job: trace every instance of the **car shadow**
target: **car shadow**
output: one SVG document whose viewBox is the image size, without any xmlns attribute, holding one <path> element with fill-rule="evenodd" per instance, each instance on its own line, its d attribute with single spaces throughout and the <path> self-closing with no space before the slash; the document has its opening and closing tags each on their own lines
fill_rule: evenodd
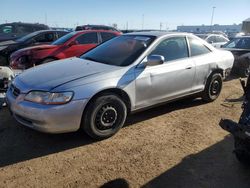
<svg viewBox="0 0 250 188">
<path fill-rule="evenodd" d="M 31 159 L 40 157 L 59 152 L 66 150 L 83 146 L 97 142 L 97 141 L 92 139 L 81 130 L 73 133 L 57 134 L 49 134 L 41 133 L 25 127 L 16 122 L 11 116 L 6 107 L 0 111 L 0 167 L 2 167 L 20 162 Z M 128 116 L 125 126 L 129 126 L 134 124 L 138 122 L 145 121 L 152 118 L 168 113 L 172 111 L 204 104 L 206 104 L 200 100 L 196 100 L 190 101 L 190 99 L 187 99 L 171 103 L 157 107 L 141 112 Z"/>
<path fill-rule="evenodd" d="M 142 188 L 151 188 L 158 187 L 156 188 L 176 187 L 187 187 L 191 188 L 196 187 L 204 187 L 202 188 L 211 187 L 216 188 L 225 187 L 230 188 L 239 187 L 244 188 L 250 186 L 250 172 L 249 167 L 246 167 L 239 163 L 232 152 L 233 150 L 233 138 L 230 136 L 226 136 L 225 139 L 200 152 L 196 154 L 190 155 L 186 157 L 178 164 L 147 183 Z"/>
<path fill-rule="evenodd" d="M 136 123 L 151 119 L 164 114 L 169 113 L 176 110 L 189 108 L 192 107 L 196 106 L 205 105 L 206 103 L 200 99 L 198 98 L 187 98 L 173 102 L 150 108 L 146 110 L 135 113 L 132 114 L 128 116 L 127 120 L 124 126 L 129 126 Z"/>
</svg>

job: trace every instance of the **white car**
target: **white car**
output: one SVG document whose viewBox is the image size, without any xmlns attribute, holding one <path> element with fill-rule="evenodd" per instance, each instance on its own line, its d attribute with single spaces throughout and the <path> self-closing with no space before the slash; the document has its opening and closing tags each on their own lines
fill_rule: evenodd
<svg viewBox="0 0 250 188">
<path fill-rule="evenodd" d="M 196 34 L 196 36 L 197 36 L 205 40 L 205 41 L 209 43 L 213 46 L 217 48 L 219 48 L 223 45 L 227 43 L 229 40 L 229 39 L 222 35 L 218 34 Z"/>
</svg>

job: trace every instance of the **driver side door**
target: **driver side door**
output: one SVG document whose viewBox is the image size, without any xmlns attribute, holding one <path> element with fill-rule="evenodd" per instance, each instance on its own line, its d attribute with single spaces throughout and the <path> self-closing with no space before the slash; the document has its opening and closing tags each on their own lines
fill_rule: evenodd
<svg viewBox="0 0 250 188">
<path fill-rule="evenodd" d="M 163 64 L 152 66 L 147 66 L 144 68 L 136 68 L 136 108 L 140 108 L 156 104 L 162 102 L 174 99 L 188 94 L 191 92 L 195 75 L 195 65 L 193 61 L 189 58 L 189 54 L 187 42 L 185 35 L 178 37 L 173 37 L 162 40 L 148 56 L 153 55 L 159 55 L 164 56 L 165 60 Z"/>
</svg>

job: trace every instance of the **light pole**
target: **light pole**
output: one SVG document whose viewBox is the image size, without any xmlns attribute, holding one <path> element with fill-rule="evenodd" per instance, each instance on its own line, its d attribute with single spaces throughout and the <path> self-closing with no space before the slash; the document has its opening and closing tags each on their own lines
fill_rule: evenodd
<svg viewBox="0 0 250 188">
<path fill-rule="evenodd" d="M 144 13 L 142 16 L 142 31 L 144 28 Z"/>
<path fill-rule="evenodd" d="M 214 5 L 212 8 L 212 14 L 211 19 L 210 30 L 212 31 L 213 20 L 214 16 L 214 11 L 216 7 Z"/>
</svg>

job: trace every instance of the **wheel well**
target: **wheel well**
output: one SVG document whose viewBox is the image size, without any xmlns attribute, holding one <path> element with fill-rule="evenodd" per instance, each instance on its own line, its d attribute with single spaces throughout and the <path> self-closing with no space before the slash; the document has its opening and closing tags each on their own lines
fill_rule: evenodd
<svg viewBox="0 0 250 188">
<path fill-rule="evenodd" d="M 127 93 L 121 89 L 117 88 L 113 88 L 109 89 L 103 90 L 95 94 L 88 102 L 86 106 L 87 107 L 91 102 L 92 101 L 96 99 L 98 97 L 105 94 L 114 94 L 120 97 L 120 98 L 125 104 L 127 108 L 128 113 L 130 112 L 131 108 L 131 102 L 129 97 Z"/>
<path fill-rule="evenodd" d="M 205 88 L 207 83 L 207 82 L 210 77 L 214 74 L 217 73 L 221 74 L 221 75 L 223 79 L 224 75 L 223 70 L 218 68 L 219 69 L 216 69 L 212 70 L 208 76 L 207 77 L 204 83 Z"/>
<path fill-rule="evenodd" d="M 217 73 L 221 74 L 222 77 L 224 77 L 224 71 L 223 70 L 218 68 L 218 69 L 213 70 L 210 74 L 209 76 L 215 73 Z"/>
</svg>

